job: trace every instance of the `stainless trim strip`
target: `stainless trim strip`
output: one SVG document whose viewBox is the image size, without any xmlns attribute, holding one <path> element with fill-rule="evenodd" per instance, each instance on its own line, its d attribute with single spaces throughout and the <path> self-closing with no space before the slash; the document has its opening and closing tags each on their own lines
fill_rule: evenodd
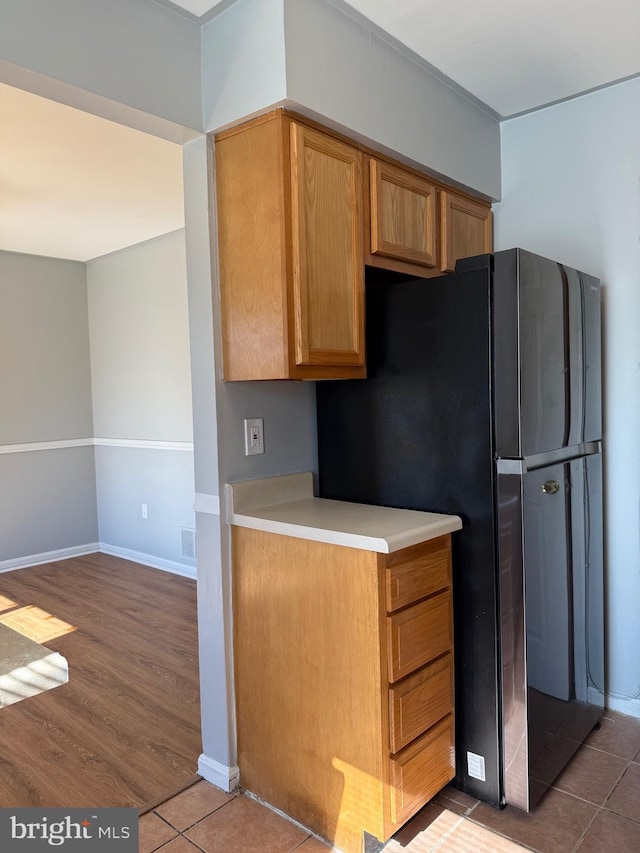
<svg viewBox="0 0 640 853">
<path fill-rule="evenodd" d="M 505 474 L 507 475 L 514 474 L 519 476 L 526 472 L 527 469 L 525 460 L 519 459 L 496 459 L 496 471 L 498 475 Z"/>
<path fill-rule="evenodd" d="M 574 459 L 596 454 L 601 452 L 601 441 L 594 441 L 529 456 L 521 459 L 503 458 L 496 459 L 496 474 L 515 474 L 519 475 L 546 466 L 570 461 Z"/>
</svg>

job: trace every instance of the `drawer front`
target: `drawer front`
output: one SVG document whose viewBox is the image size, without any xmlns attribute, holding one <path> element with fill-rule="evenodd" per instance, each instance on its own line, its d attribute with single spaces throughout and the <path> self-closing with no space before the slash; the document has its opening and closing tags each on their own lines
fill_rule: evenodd
<svg viewBox="0 0 640 853">
<path fill-rule="evenodd" d="M 386 591 L 387 611 L 392 612 L 447 587 L 451 582 L 451 559 L 450 536 L 447 535 L 411 548 L 405 549 L 389 557 L 386 563 Z"/>
<path fill-rule="evenodd" d="M 389 689 L 390 751 L 396 753 L 448 714 L 453 711 L 454 695 L 453 656 L 450 652 Z"/>
<path fill-rule="evenodd" d="M 453 715 L 449 715 L 427 732 L 424 736 L 390 760 L 391 770 L 390 777 L 392 786 L 391 805 L 391 821 L 397 824 L 405 822 L 451 780 L 455 774 Z"/>
<path fill-rule="evenodd" d="M 408 609 L 387 617 L 388 680 L 393 683 L 453 648 L 452 623 L 451 591 L 447 590 Z"/>
</svg>

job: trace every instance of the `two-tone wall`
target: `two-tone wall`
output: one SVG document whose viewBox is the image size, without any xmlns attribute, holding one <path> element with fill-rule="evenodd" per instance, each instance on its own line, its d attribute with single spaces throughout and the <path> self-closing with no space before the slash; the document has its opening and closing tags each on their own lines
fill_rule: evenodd
<svg viewBox="0 0 640 853">
<path fill-rule="evenodd" d="M 91 261 L 87 265 L 88 307 L 94 423 L 98 521 L 101 550 L 195 575 L 195 554 L 191 548 L 195 536 L 192 409 L 184 231 L 178 231 Z"/>
<path fill-rule="evenodd" d="M 91 390 L 85 263 L 0 252 L 0 529 L 0 570 L 88 550 L 98 540 Z"/>
<path fill-rule="evenodd" d="M 0 571 L 99 549 L 186 574 L 195 576 L 193 492 L 193 450 L 184 232 L 180 231 L 86 263 L 0 252 L 0 503 Z M 142 503 L 147 506 L 147 519 L 142 518 Z"/>
</svg>

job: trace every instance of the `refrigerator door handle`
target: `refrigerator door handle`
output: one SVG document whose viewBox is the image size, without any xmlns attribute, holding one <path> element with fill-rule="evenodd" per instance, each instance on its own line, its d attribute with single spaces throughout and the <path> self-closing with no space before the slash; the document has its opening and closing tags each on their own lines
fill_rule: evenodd
<svg viewBox="0 0 640 853">
<path fill-rule="evenodd" d="M 519 459 L 509 458 L 496 458 L 496 474 L 515 474 L 519 475 L 534 470 L 563 462 L 568 462 L 574 459 L 601 453 L 601 441 L 593 441 L 530 456 Z"/>
</svg>

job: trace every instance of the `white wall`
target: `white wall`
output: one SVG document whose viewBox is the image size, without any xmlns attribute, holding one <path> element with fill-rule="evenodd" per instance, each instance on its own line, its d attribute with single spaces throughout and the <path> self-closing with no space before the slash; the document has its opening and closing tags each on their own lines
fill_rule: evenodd
<svg viewBox="0 0 640 853">
<path fill-rule="evenodd" d="M 185 238 L 181 230 L 94 260 L 87 264 L 88 304 L 96 454 L 97 496 L 100 543 L 105 549 L 149 563 L 194 574 L 195 561 L 182 553 L 182 529 L 195 530 L 191 392 Z M 147 518 L 142 518 L 142 503 L 147 505 Z"/>
<path fill-rule="evenodd" d="M 640 549 L 640 107 L 640 79 L 636 79 L 502 124 L 503 201 L 494 208 L 496 249 L 518 245 L 596 275 L 602 279 L 603 317 L 606 636 L 609 702 L 612 707 L 640 717 Z"/>
</svg>

